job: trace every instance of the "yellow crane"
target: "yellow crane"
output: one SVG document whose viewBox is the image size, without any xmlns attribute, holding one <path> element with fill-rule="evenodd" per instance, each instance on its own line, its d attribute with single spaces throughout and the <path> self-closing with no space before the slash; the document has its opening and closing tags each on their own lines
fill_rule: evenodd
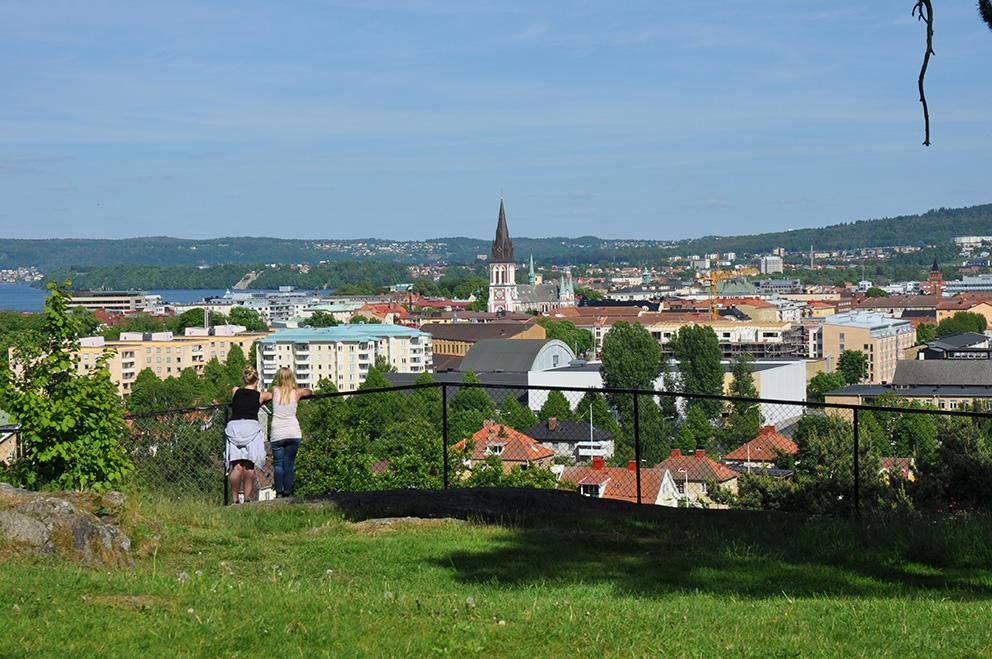
<svg viewBox="0 0 992 659">
<path fill-rule="evenodd" d="M 759 274 L 758 268 L 750 267 L 744 267 L 733 270 L 719 270 L 720 257 L 718 253 L 715 265 L 706 273 L 697 274 L 696 277 L 699 283 L 707 287 L 708 293 L 708 301 L 710 320 L 719 320 L 717 289 L 719 282 L 726 280 L 735 279 Z"/>
</svg>

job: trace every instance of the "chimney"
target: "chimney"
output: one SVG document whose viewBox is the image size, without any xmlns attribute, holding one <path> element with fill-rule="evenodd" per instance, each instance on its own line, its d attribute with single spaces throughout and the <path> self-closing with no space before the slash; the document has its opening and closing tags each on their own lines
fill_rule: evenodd
<svg viewBox="0 0 992 659">
<path fill-rule="evenodd" d="M 604 458 L 601 456 L 594 456 L 592 459 L 592 470 L 600 470 L 604 469 L 605 465 Z"/>
<path fill-rule="evenodd" d="M 549 431 L 555 431 L 557 428 L 557 417 L 550 417 L 547 421 L 547 427 Z"/>
<path fill-rule="evenodd" d="M 775 433 L 775 425 L 768 425 L 763 427 L 762 427 L 759 433 L 762 435 Z"/>
<path fill-rule="evenodd" d="M 706 457 L 706 453 L 704 449 L 698 448 L 695 451 L 695 458 L 702 458 Z"/>
<path fill-rule="evenodd" d="M 490 419 L 485 419 L 483 427 L 485 428 L 489 428 L 493 426 L 494 425 L 494 421 Z"/>
<path fill-rule="evenodd" d="M 681 451 L 679 448 L 676 448 L 672 449 L 670 457 L 673 458 L 677 458 L 682 456 Z"/>
<path fill-rule="evenodd" d="M 637 464 L 635 460 L 631 460 L 628 462 L 628 466 L 627 468 L 629 472 L 636 472 L 637 468 Z"/>
</svg>

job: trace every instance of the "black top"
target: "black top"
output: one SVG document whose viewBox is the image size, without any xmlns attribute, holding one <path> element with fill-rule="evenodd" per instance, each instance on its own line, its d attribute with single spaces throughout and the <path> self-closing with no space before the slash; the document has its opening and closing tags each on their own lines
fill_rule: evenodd
<svg viewBox="0 0 992 659">
<path fill-rule="evenodd" d="M 231 404 L 232 412 L 231 420 L 237 420 L 244 419 L 257 420 L 260 407 L 260 392 L 252 389 L 238 388 L 234 393 Z"/>
</svg>

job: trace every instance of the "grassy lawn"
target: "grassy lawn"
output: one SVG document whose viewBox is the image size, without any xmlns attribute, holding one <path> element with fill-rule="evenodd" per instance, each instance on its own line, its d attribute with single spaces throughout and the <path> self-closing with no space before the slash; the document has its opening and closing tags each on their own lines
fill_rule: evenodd
<svg viewBox="0 0 992 659">
<path fill-rule="evenodd" d="M 982 521 L 875 523 L 699 511 L 674 511 L 664 518 L 647 520 L 634 516 L 509 527 L 444 522 L 352 524 L 330 508 L 314 505 L 258 505 L 227 508 L 135 502 L 128 526 L 136 545 L 136 568 L 108 573 L 55 560 L 6 559 L 0 572 L 0 655 L 94 656 L 495 655 L 505 656 L 618 655 L 989 655 L 992 651 L 992 523 Z"/>
</svg>

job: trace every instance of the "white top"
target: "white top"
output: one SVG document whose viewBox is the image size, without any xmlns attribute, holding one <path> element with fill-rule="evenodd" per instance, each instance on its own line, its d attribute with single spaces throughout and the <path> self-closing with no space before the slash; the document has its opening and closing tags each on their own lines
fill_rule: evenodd
<svg viewBox="0 0 992 659">
<path fill-rule="evenodd" d="M 282 404 L 279 399 L 281 394 L 277 389 L 273 394 L 272 404 L 273 408 L 273 414 L 270 441 L 276 441 L 288 439 L 302 439 L 302 433 L 299 422 L 296 416 L 297 408 L 297 402 L 295 389 L 290 395 L 290 402 Z"/>
</svg>

